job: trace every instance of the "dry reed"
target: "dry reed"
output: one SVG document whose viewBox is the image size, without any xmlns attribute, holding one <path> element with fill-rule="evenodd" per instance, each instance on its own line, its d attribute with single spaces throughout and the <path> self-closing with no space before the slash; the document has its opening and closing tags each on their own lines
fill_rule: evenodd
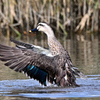
<svg viewBox="0 0 100 100">
<path fill-rule="evenodd" d="M 100 0 L 95 0 L 97 1 L 91 0 L 81 0 L 83 1 L 77 0 L 0 0 L 0 28 L 2 29 L 6 29 L 8 37 L 9 37 L 10 31 L 12 28 L 13 30 L 18 35 L 21 33 L 18 33 L 17 30 L 23 33 L 28 33 L 28 30 L 34 27 L 36 27 L 37 23 L 43 21 L 49 23 L 55 30 L 62 31 L 64 31 L 60 33 L 65 33 L 61 35 L 63 35 L 67 36 L 67 32 L 72 32 L 70 31 L 75 30 L 76 32 L 79 30 L 87 29 L 88 30 L 93 31 L 96 30 L 97 32 L 100 26 L 98 23 L 100 20 Z"/>
</svg>

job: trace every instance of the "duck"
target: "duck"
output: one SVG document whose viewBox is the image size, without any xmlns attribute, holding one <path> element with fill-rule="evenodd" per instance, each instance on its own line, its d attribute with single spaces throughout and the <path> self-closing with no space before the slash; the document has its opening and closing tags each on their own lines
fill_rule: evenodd
<svg viewBox="0 0 100 100">
<path fill-rule="evenodd" d="M 26 43 L 12 39 L 11 38 L 11 42 L 14 42 L 16 45 L 16 47 L 12 47 L 1 44 L 0 45 L 0 60 L 4 62 L 5 66 L 7 66 L 11 69 L 12 69 L 17 72 L 23 72 L 29 76 L 30 78 L 35 79 L 44 86 L 48 86 L 48 83 L 63 87 L 70 86 L 79 86 L 76 82 L 76 76 L 83 78 L 85 78 L 85 75 L 81 72 L 74 66 L 72 62 L 69 54 L 67 50 L 65 50 L 63 46 L 61 44 L 57 39 L 55 36 L 53 31 L 49 24 L 48 24 L 44 22 L 39 22 L 36 28 L 30 30 L 29 32 L 35 32 L 36 34 L 40 32 L 42 32 L 46 34 L 47 38 L 48 45 L 49 49 L 45 49 L 45 48 L 38 46 L 34 46 L 36 45 Z"/>
</svg>

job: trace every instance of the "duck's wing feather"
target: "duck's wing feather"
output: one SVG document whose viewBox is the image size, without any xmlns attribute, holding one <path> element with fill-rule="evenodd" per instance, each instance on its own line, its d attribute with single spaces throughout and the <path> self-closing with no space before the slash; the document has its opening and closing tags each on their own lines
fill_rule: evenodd
<svg viewBox="0 0 100 100">
<path fill-rule="evenodd" d="M 42 81 L 44 82 L 47 80 L 42 78 L 46 78 L 46 75 L 49 74 L 50 76 L 54 75 L 56 66 L 56 63 L 54 59 L 56 57 L 49 57 L 43 54 L 39 54 L 36 52 L 30 50 L 19 48 L 11 47 L 0 44 L 0 60 L 5 62 L 5 65 L 11 67 L 9 68 L 13 69 L 18 72 L 23 72 L 23 71 L 29 75 L 30 77 L 38 80 L 42 83 Z M 46 84 L 44 83 L 43 83 L 44 85 Z M 40 75 L 40 79 L 39 77 Z"/>
<path fill-rule="evenodd" d="M 26 43 L 19 41 L 16 40 L 12 38 L 11 37 L 10 41 L 16 44 L 16 47 L 21 48 L 26 48 L 41 54 L 45 54 L 45 55 L 53 57 L 51 56 L 53 56 L 50 51 L 50 50 L 42 47 L 31 44 Z"/>
</svg>

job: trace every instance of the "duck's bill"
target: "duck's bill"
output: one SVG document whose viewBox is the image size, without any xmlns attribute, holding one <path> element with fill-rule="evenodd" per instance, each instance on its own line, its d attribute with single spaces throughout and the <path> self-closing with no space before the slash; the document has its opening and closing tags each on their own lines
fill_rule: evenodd
<svg viewBox="0 0 100 100">
<path fill-rule="evenodd" d="M 30 32 L 35 32 L 39 30 L 36 28 L 29 31 Z"/>
</svg>

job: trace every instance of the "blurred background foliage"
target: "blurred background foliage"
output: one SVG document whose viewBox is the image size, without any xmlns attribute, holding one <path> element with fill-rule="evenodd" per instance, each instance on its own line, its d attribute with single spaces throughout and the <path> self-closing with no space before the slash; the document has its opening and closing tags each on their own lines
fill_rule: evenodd
<svg viewBox="0 0 100 100">
<path fill-rule="evenodd" d="M 62 35 L 64 36 L 68 36 L 69 33 L 74 33 L 74 32 L 78 33 L 82 33 L 84 31 L 91 34 L 91 33 L 100 31 L 100 0 L 0 0 L 0 37 L 3 33 L 4 34 L 8 37 L 9 37 L 13 34 L 11 33 L 16 33 L 12 35 L 16 36 L 14 37 L 20 36 L 18 37 L 25 35 L 29 35 L 29 30 L 35 28 L 38 22 L 45 22 L 49 23 L 54 30 L 58 32 Z"/>
</svg>

